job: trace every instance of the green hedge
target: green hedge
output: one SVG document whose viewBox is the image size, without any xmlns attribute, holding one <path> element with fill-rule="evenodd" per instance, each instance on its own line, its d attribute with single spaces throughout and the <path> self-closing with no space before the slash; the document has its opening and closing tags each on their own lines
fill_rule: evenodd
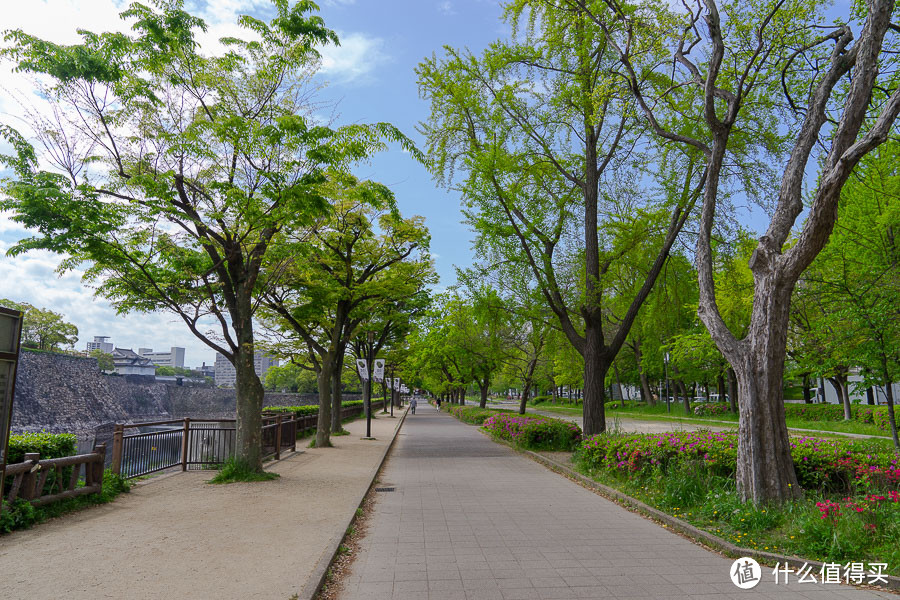
<svg viewBox="0 0 900 600">
<path fill-rule="evenodd" d="M 481 425 L 489 417 L 499 413 L 501 411 L 490 409 L 482 409 L 477 406 L 464 406 L 447 404 L 443 404 L 442 409 L 464 422 L 472 424 Z"/>
<path fill-rule="evenodd" d="M 286 413 L 292 413 L 299 418 L 318 414 L 319 410 L 319 405 L 305 405 L 303 406 L 274 406 L 264 407 L 263 411 L 279 412 Z M 364 402 L 361 400 L 356 400 L 352 401 L 343 402 L 341 407 L 345 408 L 357 406 L 362 406 Z"/>
<path fill-rule="evenodd" d="M 25 453 L 39 453 L 41 459 L 57 458 L 74 455 L 77 448 L 77 437 L 73 434 L 55 434 L 40 432 L 42 433 L 29 433 L 11 436 L 9 442 L 8 464 L 22 463 Z"/>
<path fill-rule="evenodd" d="M 786 417 L 815 422 L 839 422 L 844 420 L 843 404 L 785 404 L 785 411 Z M 852 405 L 851 410 L 852 420 L 857 422 L 874 425 L 883 431 L 890 431 L 889 417 L 886 406 Z M 895 412 L 895 420 L 900 423 Z"/>
</svg>

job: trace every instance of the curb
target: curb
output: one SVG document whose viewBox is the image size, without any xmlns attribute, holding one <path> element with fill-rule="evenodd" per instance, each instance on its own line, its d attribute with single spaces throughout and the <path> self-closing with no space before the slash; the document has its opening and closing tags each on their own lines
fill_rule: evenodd
<svg viewBox="0 0 900 600">
<path fill-rule="evenodd" d="M 372 487 L 378 474 L 381 469 L 388 454 L 392 448 L 408 413 L 408 404 L 406 409 L 394 429 L 390 443 L 386 446 L 377 464 L 373 470 L 368 484 L 355 504 L 355 509 L 341 531 L 345 533 L 339 535 L 326 550 L 317 562 L 309 578 L 300 591 L 297 597 L 300 600 L 313 600 L 325 583 L 328 571 L 335 559 L 348 529 L 352 526 L 356 519 L 356 511 L 362 504 Z"/>
<path fill-rule="evenodd" d="M 623 493 L 593 480 L 556 461 L 529 450 L 520 451 L 542 465 L 591 489 L 610 500 L 623 504 L 646 517 L 664 524 L 667 528 L 683 534 L 695 541 L 699 541 L 730 558 L 751 557 L 766 564 L 785 563 L 797 568 L 807 565 L 820 569 L 824 563 L 812 560 L 807 560 L 794 556 L 781 555 L 738 546 L 646 504 Z M 880 586 L 869 586 L 870 588 L 900 591 L 900 577 L 886 575 L 887 583 Z"/>
</svg>

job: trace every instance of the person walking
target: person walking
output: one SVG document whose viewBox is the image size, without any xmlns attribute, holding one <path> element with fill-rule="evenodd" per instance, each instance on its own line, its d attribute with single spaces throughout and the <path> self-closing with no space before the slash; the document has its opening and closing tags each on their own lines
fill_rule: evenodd
<svg viewBox="0 0 900 600">
<path fill-rule="evenodd" d="M 414 415 L 416 411 L 417 401 L 415 398 L 412 398 L 410 402 L 411 411 L 413 415 Z"/>
</svg>

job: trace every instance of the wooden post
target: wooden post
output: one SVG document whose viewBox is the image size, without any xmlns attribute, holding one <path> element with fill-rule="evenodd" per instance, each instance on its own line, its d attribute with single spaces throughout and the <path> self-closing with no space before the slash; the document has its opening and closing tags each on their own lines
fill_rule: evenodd
<svg viewBox="0 0 900 600">
<path fill-rule="evenodd" d="M 105 465 L 106 449 L 106 443 L 102 443 L 95 446 L 93 450 L 94 454 L 98 455 L 98 460 L 92 464 L 86 465 L 85 469 L 86 473 L 89 468 L 93 470 L 95 484 L 99 486 L 100 490 L 102 490 L 103 478 L 103 474 Z"/>
<path fill-rule="evenodd" d="M 278 414 L 276 417 L 275 445 L 275 460 L 280 460 L 280 456 L 282 437 L 282 414 Z"/>
<path fill-rule="evenodd" d="M 291 441 L 292 441 L 291 451 L 296 452 L 296 444 L 297 436 L 299 432 L 298 427 L 298 420 L 296 414 L 292 414 L 290 418 L 294 424 L 292 430 L 292 437 Z"/>
<path fill-rule="evenodd" d="M 111 468 L 112 472 L 117 475 L 121 474 L 122 457 L 124 433 L 124 424 L 116 424 L 114 429 Z"/>
<path fill-rule="evenodd" d="M 184 417 L 182 448 L 182 471 L 187 471 L 189 448 L 190 426 L 190 418 Z"/>
<path fill-rule="evenodd" d="M 40 453 L 25 453 L 23 462 L 29 462 L 33 463 L 31 469 L 24 474 L 19 495 L 23 500 L 32 500 L 35 496 L 36 484 L 38 469 L 36 469 L 40 459 Z"/>
</svg>

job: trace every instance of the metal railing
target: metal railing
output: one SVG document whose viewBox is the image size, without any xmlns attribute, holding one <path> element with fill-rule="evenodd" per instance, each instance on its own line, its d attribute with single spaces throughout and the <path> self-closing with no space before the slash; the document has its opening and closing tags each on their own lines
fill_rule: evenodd
<svg viewBox="0 0 900 600">
<path fill-rule="evenodd" d="M 213 419 L 195 420 L 185 418 L 176 420 L 116 425 L 113 435 L 113 452 L 111 470 L 127 479 L 137 477 L 180 466 L 182 470 L 212 468 L 222 464 L 234 455 L 236 443 L 235 419 Z M 297 418 L 288 414 L 263 415 L 262 432 L 263 459 L 273 456 L 276 460 L 280 458 L 282 450 L 296 450 Z"/>
</svg>

